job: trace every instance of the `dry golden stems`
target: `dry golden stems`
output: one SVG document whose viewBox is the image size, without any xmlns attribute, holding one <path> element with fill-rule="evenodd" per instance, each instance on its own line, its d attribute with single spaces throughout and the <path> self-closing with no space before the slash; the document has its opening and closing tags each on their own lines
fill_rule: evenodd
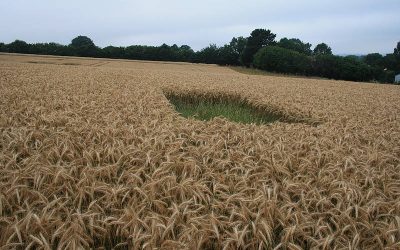
<svg viewBox="0 0 400 250">
<path fill-rule="evenodd" d="M 69 58 L 14 56 L 0 55 L 0 243 L 3 248 L 101 248 L 226 249 L 304 249 L 311 248 L 398 249 L 400 245 L 400 127 L 398 119 L 400 112 L 400 89 L 396 86 L 277 77 L 242 75 L 226 68 L 208 65 L 139 62 Z M 218 118 L 205 122 L 180 117 L 164 97 L 166 91 L 179 95 L 238 96 L 257 106 L 268 107 L 299 117 L 309 117 L 325 121 L 317 127 L 299 123 L 292 124 L 276 123 L 261 126 L 237 124 Z"/>
</svg>

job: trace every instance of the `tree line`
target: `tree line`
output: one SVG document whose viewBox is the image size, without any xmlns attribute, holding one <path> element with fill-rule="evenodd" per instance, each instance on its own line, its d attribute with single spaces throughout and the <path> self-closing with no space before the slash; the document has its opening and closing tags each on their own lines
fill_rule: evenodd
<svg viewBox="0 0 400 250">
<path fill-rule="evenodd" d="M 20 40 L 16 40 L 8 44 L 0 43 L 0 52 L 69 56 L 98 57 L 107 58 L 124 59 L 168 61 L 175 61 L 200 63 L 252 67 L 263 70 L 280 73 L 311 76 L 316 76 L 333 79 L 357 81 L 373 81 L 385 83 L 393 83 L 395 74 L 400 72 L 400 41 L 392 54 L 382 55 L 378 53 L 372 53 L 365 56 L 338 56 L 332 54 L 332 49 L 325 43 L 321 43 L 312 48 L 312 44 L 300 40 L 296 38 L 283 38 L 277 41 L 276 35 L 269 30 L 263 29 L 254 29 L 248 37 L 235 37 L 228 43 L 222 46 L 212 44 L 198 51 L 194 51 L 190 46 L 186 45 L 179 46 L 175 44 L 171 46 L 164 44 L 160 46 L 153 46 L 135 45 L 124 47 L 109 46 L 102 48 L 98 47 L 91 39 L 85 36 L 79 36 L 73 39 L 69 45 L 64 45 L 56 43 L 34 43 L 30 44 Z"/>
</svg>

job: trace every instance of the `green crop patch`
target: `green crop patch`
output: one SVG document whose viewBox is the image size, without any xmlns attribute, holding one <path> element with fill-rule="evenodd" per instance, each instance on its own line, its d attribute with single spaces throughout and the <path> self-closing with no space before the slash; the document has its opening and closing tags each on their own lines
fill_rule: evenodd
<svg viewBox="0 0 400 250">
<path fill-rule="evenodd" d="M 186 96 L 182 96 L 170 94 L 167 94 L 166 97 L 174 107 L 176 111 L 186 118 L 193 118 L 204 121 L 208 121 L 215 117 L 224 117 L 231 121 L 246 124 L 266 124 L 278 121 L 291 123 L 299 121 L 286 117 L 278 112 L 261 108 L 257 108 L 241 100 L 237 100 L 234 98 L 209 98 L 201 96 L 190 95 Z"/>
</svg>

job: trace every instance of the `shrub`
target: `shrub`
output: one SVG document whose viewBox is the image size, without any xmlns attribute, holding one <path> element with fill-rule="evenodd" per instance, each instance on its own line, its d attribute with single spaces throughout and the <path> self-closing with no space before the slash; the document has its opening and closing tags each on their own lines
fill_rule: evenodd
<svg viewBox="0 0 400 250">
<path fill-rule="evenodd" d="M 30 45 L 24 41 L 20 40 L 15 40 L 15 41 L 9 44 L 8 45 L 8 52 L 17 53 L 29 53 L 30 47 Z"/>
<path fill-rule="evenodd" d="M 361 81 L 368 81 L 373 79 L 373 69 L 368 65 L 362 62 L 351 57 L 343 57 L 331 55 L 317 55 L 313 61 L 313 74 L 317 76 L 340 80 Z"/>
<path fill-rule="evenodd" d="M 308 75 L 311 71 L 311 59 L 307 56 L 298 52 L 287 49 L 274 46 L 269 46 L 261 49 L 255 54 L 253 64 L 255 67 L 260 69 L 265 70 L 283 73 L 300 74 Z"/>
<path fill-rule="evenodd" d="M 0 52 L 8 52 L 8 49 L 6 44 L 2 43 L 0 43 Z"/>
</svg>

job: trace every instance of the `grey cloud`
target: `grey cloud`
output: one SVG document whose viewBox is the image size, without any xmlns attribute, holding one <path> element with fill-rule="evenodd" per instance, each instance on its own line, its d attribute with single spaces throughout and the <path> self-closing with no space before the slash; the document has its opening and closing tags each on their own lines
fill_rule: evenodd
<svg viewBox="0 0 400 250">
<path fill-rule="evenodd" d="M 85 0 L 56 1 L 44 0 L 40 1 L 2 0 L 0 4 L 0 41 L 10 42 L 18 38 L 30 42 L 52 41 L 68 44 L 73 37 L 80 34 L 90 36 L 97 45 L 104 47 L 108 45 L 123 46 L 137 44 L 159 45 L 165 43 L 187 44 L 198 50 L 212 43 L 222 45 L 230 41 L 233 36 L 247 36 L 255 28 L 269 28 L 280 37 L 296 37 L 313 44 L 324 42 L 330 44 L 335 53 L 361 53 L 376 52 L 385 53 L 392 52 L 396 42 L 400 40 L 400 18 L 397 17 L 400 9 L 400 4 L 398 0 L 375 1 L 371 0 L 340 0 L 336 1 L 312 0 L 260 1 L 219 0 L 189 1 L 176 0 L 166 1 L 157 0 L 149 1 L 130 1 L 126 0 L 106 1 Z"/>
</svg>

